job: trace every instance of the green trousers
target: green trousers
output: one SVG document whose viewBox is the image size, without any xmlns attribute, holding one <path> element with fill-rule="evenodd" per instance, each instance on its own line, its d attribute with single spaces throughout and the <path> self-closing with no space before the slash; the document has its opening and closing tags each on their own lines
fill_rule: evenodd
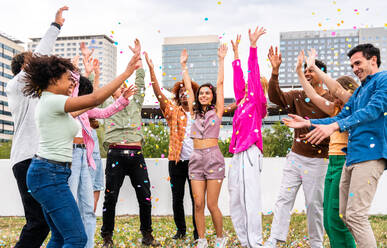
<svg viewBox="0 0 387 248">
<path fill-rule="evenodd" d="M 329 155 L 329 163 L 325 180 L 324 197 L 324 227 L 329 238 L 331 248 L 355 248 L 356 246 L 353 236 L 345 225 L 340 217 L 339 208 L 339 186 L 343 167 L 345 163 L 346 157 L 343 155 Z"/>
</svg>

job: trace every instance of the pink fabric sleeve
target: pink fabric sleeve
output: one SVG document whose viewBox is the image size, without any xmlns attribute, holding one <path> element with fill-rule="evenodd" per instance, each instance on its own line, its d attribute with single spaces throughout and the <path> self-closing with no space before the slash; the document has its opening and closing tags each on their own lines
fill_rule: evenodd
<svg viewBox="0 0 387 248">
<path fill-rule="evenodd" d="M 257 52 L 257 48 L 250 47 L 250 52 L 248 62 L 248 97 L 257 102 L 258 110 L 262 118 L 266 116 L 267 113 L 266 106 L 267 101 L 260 81 L 260 72 L 258 63 Z"/>
<path fill-rule="evenodd" d="M 245 92 L 245 81 L 243 77 L 243 72 L 241 67 L 241 63 L 239 59 L 232 62 L 233 69 L 233 82 L 234 92 L 237 105 L 243 99 Z"/>
<path fill-rule="evenodd" d="M 87 112 L 89 118 L 94 118 L 103 119 L 108 118 L 118 112 L 125 108 L 129 103 L 129 100 L 125 98 L 122 96 L 120 96 L 115 102 L 105 108 L 101 109 L 102 108 L 95 108 L 88 111 Z"/>
</svg>

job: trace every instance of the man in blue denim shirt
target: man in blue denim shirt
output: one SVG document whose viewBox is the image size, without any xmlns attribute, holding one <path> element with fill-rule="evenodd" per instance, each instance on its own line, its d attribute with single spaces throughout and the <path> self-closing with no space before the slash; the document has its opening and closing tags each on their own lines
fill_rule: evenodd
<svg viewBox="0 0 387 248">
<path fill-rule="evenodd" d="M 376 191 L 378 180 L 386 168 L 387 154 L 387 71 L 379 71 L 380 62 L 380 50 L 371 44 L 361 44 L 351 50 L 348 54 L 353 71 L 363 84 L 357 89 L 339 114 L 332 118 L 305 120 L 300 117 L 293 117 L 292 126 L 296 128 L 308 126 L 313 126 L 314 130 L 307 134 L 304 138 L 313 144 L 317 144 L 337 130 L 341 132 L 345 131 L 349 133 L 346 161 L 342 174 L 340 184 L 340 215 L 353 235 L 359 248 L 370 248 L 377 247 L 375 238 L 367 215 Z"/>
</svg>

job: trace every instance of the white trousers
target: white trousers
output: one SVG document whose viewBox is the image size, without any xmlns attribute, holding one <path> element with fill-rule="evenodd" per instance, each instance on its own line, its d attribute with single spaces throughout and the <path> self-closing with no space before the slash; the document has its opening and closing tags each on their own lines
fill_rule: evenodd
<svg viewBox="0 0 387 248">
<path fill-rule="evenodd" d="M 248 150 L 235 154 L 232 159 L 232 165 L 229 169 L 228 180 L 228 186 L 230 198 L 230 213 L 234 228 L 238 238 L 242 245 L 242 246 L 253 247 L 258 247 L 262 242 L 262 216 L 261 181 L 262 159 L 263 155 L 256 145 L 252 145 Z"/>
<path fill-rule="evenodd" d="M 283 175 L 278 198 L 275 206 L 273 222 L 272 221 L 271 237 L 281 241 L 286 241 L 290 222 L 292 208 L 293 208 L 297 193 L 302 183 L 306 204 L 308 229 L 310 246 L 313 248 L 323 248 L 323 242 L 324 229 L 323 224 L 323 197 L 325 176 L 327 170 L 328 160 L 321 158 L 310 158 L 291 152 L 287 155 L 286 164 L 283 170 Z"/>
</svg>

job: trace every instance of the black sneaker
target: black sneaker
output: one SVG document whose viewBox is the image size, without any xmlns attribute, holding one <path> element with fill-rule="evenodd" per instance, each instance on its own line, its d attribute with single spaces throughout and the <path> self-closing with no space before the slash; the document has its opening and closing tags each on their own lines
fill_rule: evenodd
<svg viewBox="0 0 387 248">
<path fill-rule="evenodd" d="M 177 239 L 181 239 L 185 238 L 186 234 L 185 232 L 181 231 L 178 230 L 174 236 L 171 238 L 177 240 Z"/>
<path fill-rule="evenodd" d="M 144 232 L 143 234 L 142 245 L 146 246 L 150 246 L 157 247 L 162 245 L 156 240 L 154 238 L 151 232 Z"/>
<path fill-rule="evenodd" d="M 110 235 L 106 235 L 108 236 L 103 237 L 104 242 L 102 248 L 113 248 L 114 246 L 114 242 L 113 244 L 112 236 Z"/>
</svg>

